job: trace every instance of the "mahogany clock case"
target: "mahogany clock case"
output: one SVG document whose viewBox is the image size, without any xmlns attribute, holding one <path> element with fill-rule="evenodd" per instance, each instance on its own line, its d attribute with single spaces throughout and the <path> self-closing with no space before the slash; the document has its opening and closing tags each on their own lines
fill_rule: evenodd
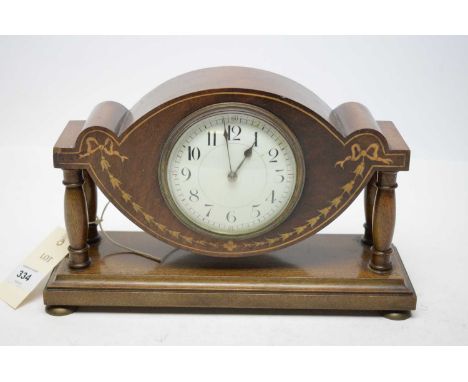
<svg viewBox="0 0 468 382">
<path fill-rule="evenodd" d="M 144 97 L 130 110 L 115 102 L 103 102 L 96 107 L 86 121 L 76 120 L 69 122 L 54 147 L 54 166 L 64 170 L 65 200 L 65 221 L 70 242 L 69 255 L 53 272 L 44 292 L 44 300 L 50 314 L 65 314 L 77 307 L 202 307 L 365 310 L 391 312 L 394 318 L 406 318 L 401 312 L 416 309 L 416 295 L 396 249 L 392 243 L 396 212 L 395 195 L 397 171 L 409 170 L 410 150 L 392 122 L 374 120 L 367 108 L 358 103 L 346 103 L 332 110 L 312 92 L 292 80 L 266 71 L 239 67 L 220 67 L 194 71 L 175 78 L 161 85 Z M 295 208 L 279 225 L 254 237 L 240 238 L 214 237 L 192 228 L 177 217 L 166 202 L 158 177 L 164 146 L 180 121 L 198 110 L 222 103 L 247 104 L 278 117 L 298 140 L 304 159 L 304 186 Z M 165 254 L 168 248 L 177 248 L 178 252 L 159 265 L 143 266 L 138 257 L 128 254 L 119 254 L 106 238 L 100 238 L 96 227 L 97 187 L 127 217 L 147 233 L 113 233 L 120 239 L 137 248 L 144 247 L 156 256 Z M 314 235 L 340 215 L 364 189 L 365 230 L 362 237 L 354 235 Z M 153 237 L 153 244 L 148 244 L 148 234 Z"/>
<path fill-rule="evenodd" d="M 130 110 L 115 102 L 105 102 L 97 106 L 86 121 L 70 121 L 54 148 L 54 166 L 64 169 L 84 169 L 104 194 L 121 212 L 142 229 L 156 238 L 174 246 L 207 255 L 232 257 L 266 253 L 294 244 L 318 232 L 340 215 L 362 190 L 377 170 L 394 171 L 407 170 L 409 165 L 409 149 L 391 122 L 376 122 L 365 107 L 356 103 L 347 103 L 332 111 L 312 92 L 295 82 L 273 73 L 248 68 L 223 67 L 199 70 L 180 76 L 163 84 L 144 97 Z M 161 189 L 158 174 L 163 147 L 173 130 L 183 118 L 205 107 L 226 102 L 250 104 L 274 114 L 286 124 L 301 145 L 305 164 L 304 185 L 302 193 L 293 212 L 280 225 L 251 239 L 217 239 L 189 227 L 176 217 L 167 204 Z"/>
</svg>

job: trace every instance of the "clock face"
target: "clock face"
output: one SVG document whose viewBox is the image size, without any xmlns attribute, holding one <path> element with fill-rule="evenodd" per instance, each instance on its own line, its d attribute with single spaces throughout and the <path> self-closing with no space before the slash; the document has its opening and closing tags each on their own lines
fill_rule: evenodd
<svg viewBox="0 0 468 382">
<path fill-rule="evenodd" d="M 165 147 L 160 171 L 163 193 L 172 211 L 189 227 L 212 234 L 233 237 L 254 236 L 272 229 L 283 221 L 292 211 L 300 196 L 303 184 L 304 165 L 300 145 L 284 123 L 267 111 L 250 105 L 229 103 L 214 105 L 196 112 L 182 121 L 176 128 Z"/>
</svg>

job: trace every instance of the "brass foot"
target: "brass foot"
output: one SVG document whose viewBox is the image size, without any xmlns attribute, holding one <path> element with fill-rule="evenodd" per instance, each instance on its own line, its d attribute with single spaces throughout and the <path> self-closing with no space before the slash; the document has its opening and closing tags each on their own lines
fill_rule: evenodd
<svg viewBox="0 0 468 382">
<path fill-rule="evenodd" d="M 69 306 L 46 306 L 46 311 L 49 315 L 56 316 L 65 316 L 74 313 L 77 309 L 77 307 Z"/>
<path fill-rule="evenodd" d="M 384 312 L 382 316 L 390 320 L 405 320 L 411 317 L 411 312 L 409 311 L 394 311 L 390 312 Z"/>
</svg>

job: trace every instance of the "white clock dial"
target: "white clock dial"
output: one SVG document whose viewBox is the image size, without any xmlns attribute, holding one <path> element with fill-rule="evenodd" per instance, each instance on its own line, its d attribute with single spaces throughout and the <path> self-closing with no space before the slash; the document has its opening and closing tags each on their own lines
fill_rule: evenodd
<svg viewBox="0 0 468 382">
<path fill-rule="evenodd" d="M 225 107 L 221 105 L 186 122 L 170 151 L 166 168 L 167 187 L 173 204 L 178 211 L 178 215 L 193 226 L 216 234 L 236 236 L 248 235 L 266 230 L 284 220 L 286 212 L 291 210 L 292 199 L 298 193 L 298 166 L 291 140 L 295 138 L 285 133 L 286 126 L 272 116 L 256 108 L 229 105 Z"/>
</svg>

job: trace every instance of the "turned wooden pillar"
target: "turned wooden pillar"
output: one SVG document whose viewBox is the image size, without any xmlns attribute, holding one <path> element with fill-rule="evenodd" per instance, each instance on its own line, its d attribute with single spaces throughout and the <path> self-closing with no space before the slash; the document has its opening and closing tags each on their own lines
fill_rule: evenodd
<svg viewBox="0 0 468 382">
<path fill-rule="evenodd" d="M 362 242 L 370 247 L 373 243 L 372 234 L 372 225 L 373 213 L 377 188 L 376 184 L 377 180 L 377 173 L 374 173 L 367 185 L 364 192 L 364 209 L 365 213 L 364 234 L 362 238 Z"/>
<path fill-rule="evenodd" d="M 83 175 L 84 181 L 83 188 L 85 196 L 87 206 L 88 214 L 88 234 L 87 239 L 88 245 L 99 241 L 100 237 L 98 230 L 98 226 L 96 222 L 97 214 L 97 188 L 94 182 L 87 171 L 83 169 Z"/>
<path fill-rule="evenodd" d="M 64 176 L 63 184 L 66 186 L 64 202 L 65 222 L 70 245 L 68 249 L 69 251 L 69 267 L 75 269 L 87 267 L 90 263 L 87 240 L 88 234 L 88 211 L 83 186 L 83 174 L 82 170 L 63 170 Z"/>
<path fill-rule="evenodd" d="M 395 224 L 396 214 L 395 189 L 397 186 L 396 180 L 397 172 L 379 172 L 377 177 L 375 202 L 374 206 L 372 224 L 372 236 L 373 244 L 371 248 L 372 252 L 370 267 L 377 272 L 387 272 L 391 271 L 392 267 L 391 259 L 392 247 L 391 248 Z"/>
</svg>

